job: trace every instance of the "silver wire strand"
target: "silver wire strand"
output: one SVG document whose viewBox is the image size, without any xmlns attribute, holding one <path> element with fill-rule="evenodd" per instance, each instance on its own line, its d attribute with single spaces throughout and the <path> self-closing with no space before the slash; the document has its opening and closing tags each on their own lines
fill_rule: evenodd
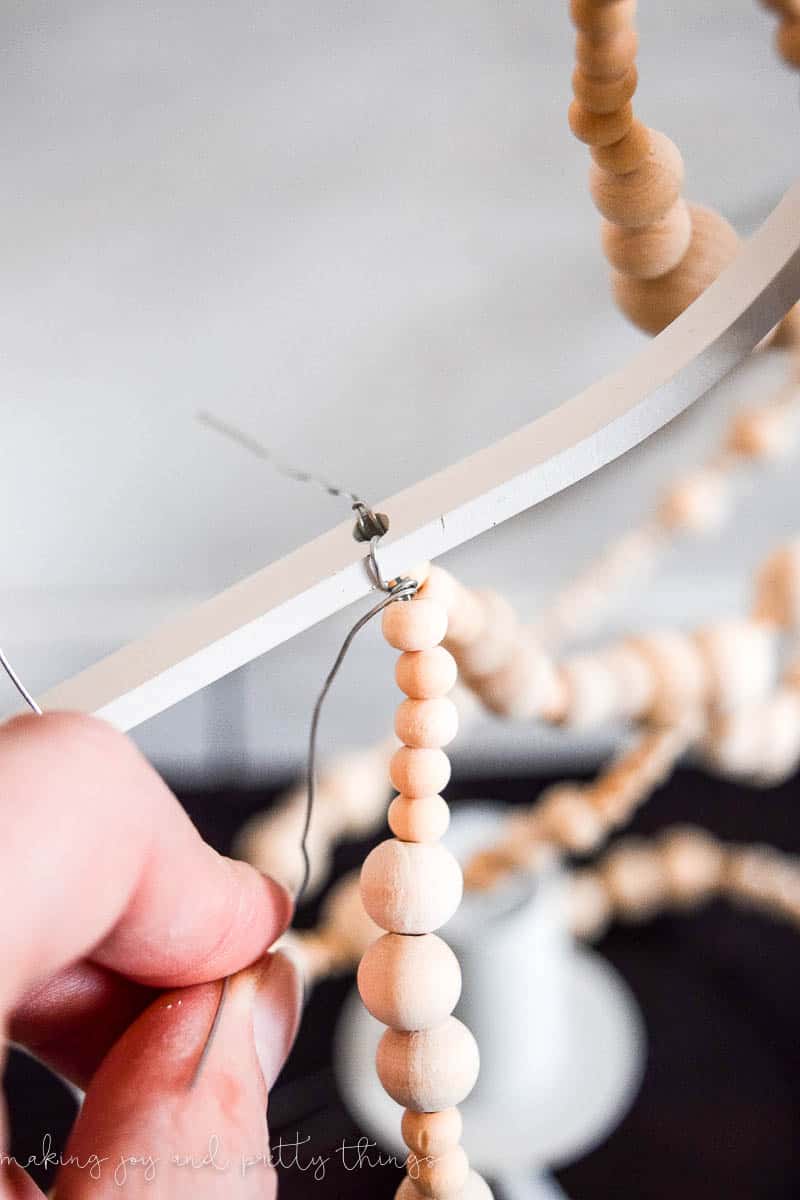
<svg viewBox="0 0 800 1200">
<path fill-rule="evenodd" d="M 0 663 L 14 686 L 30 708 L 37 715 L 43 715 L 41 708 L 32 695 L 25 686 L 16 672 L 2 648 L 0 648 Z"/>
<path fill-rule="evenodd" d="M 354 505 L 364 505 L 363 501 L 357 494 L 322 477 L 299 468 L 288 462 L 261 441 L 230 423 L 205 410 L 196 412 L 197 421 L 238 444 L 269 464 L 278 472 L 286 477 L 299 482 L 313 484 L 331 496 L 347 498 Z"/>
</svg>

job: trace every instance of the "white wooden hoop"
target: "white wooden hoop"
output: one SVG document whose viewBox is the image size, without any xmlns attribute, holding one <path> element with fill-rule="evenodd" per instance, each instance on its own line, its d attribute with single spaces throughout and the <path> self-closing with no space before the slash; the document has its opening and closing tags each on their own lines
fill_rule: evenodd
<svg viewBox="0 0 800 1200">
<path fill-rule="evenodd" d="M 692 306 L 624 366 L 515 433 L 374 506 L 391 518 L 391 531 L 381 542 L 380 561 L 387 577 L 438 556 L 566 488 L 633 448 L 702 396 L 745 357 L 800 297 L 800 180 L 791 187 L 762 227 L 743 247 L 737 258 Z M 129 730 L 369 593 L 373 586 L 364 564 L 364 548 L 353 540 L 348 520 L 145 637 L 126 646 L 42 696 L 43 708 L 93 712 L 123 730 Z"/>
</svg>

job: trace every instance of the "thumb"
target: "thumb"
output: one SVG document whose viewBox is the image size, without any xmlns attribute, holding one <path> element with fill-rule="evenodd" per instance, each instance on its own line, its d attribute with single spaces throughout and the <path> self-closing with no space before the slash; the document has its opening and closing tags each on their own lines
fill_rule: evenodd
<svg viewBox="0 0 800 1200">
<path fill-rule="evenodd" d="M 271 1164 L 266 1119 L 267 1095 L 291 1047 L 299 1022 L 302 992 L 300 978 L 288 957 L 277 951 L 230 979 L 220 1008 L 221 983 L 202 984 L 164 994 L 143 1013 L 114 1046 L 95 1075 L 65 1153 L 65 1165 L 58 1178 L 57 1200 L 119 1196 L 201 1200 L 222 1194 L 244 1200 L 268 1200 L 276 1195 L 276 1174 Z M 198 1076 L 197 1067 L 219 1008 L 214 1038 Z"/>
</svg>

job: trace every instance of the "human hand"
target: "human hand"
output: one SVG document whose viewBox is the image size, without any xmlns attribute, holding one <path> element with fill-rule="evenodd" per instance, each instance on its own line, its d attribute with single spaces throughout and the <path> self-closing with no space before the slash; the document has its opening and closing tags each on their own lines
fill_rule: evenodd
<svg viewBox="0 0 800 1200">
<path fill-rule="evenodd" d="M 6 1034 L 88 1092 L 57 1179 L 57 1200 L 118 1195 L 180 1198 L 224 1195 L 239 1198 L 274 1198 L 277 1180 L 269 1161 L 266 1107 L 268 1092 L 294 1040 L 301 1009 L 301 982 L 289 959 L 281 953 L 265 954 L 291 920 L 292 903 L 285 890 L 247 865 L 223 858 L 203 842 L 171 792 L 129 741 L 98 720 L 67 714 L 22 717 L 0 726 L 0 878 L 4 884 L 0 928 L 4 957 L 0 986 L 0 1010 Z M 26 1200 L 43 1195 L 19 1165 L 2 1161 L 0 1200 Z M 214 1041 L 195 1085 L 190 1086 L 219 1003 L 222 978 L 232 974 Z"/>
</svg>

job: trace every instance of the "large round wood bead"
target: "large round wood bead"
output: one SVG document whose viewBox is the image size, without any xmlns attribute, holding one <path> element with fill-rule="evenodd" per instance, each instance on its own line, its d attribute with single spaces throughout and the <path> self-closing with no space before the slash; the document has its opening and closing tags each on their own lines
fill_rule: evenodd
<svg viewBox="0 0 800 1200">
<path fill-rule="evenodd" d="M 615 112 L 607 114 L 592 113 L 574 99 L 568 110 L 568 119 L 570 128 L 575 137 L 589 146 L 607 146 L 617 142 L 627 134 L 633 123 L 633 109 L 630 101 Z"/>
<path fill-rule="evenodd" d="M 597 3 L 597 0 L 571 0 L 570 11 L 572 22 L 578 30 L 598 40 L 611 36 L 630 27 L 634 19 L 636 10 L 636 0 L 607 0 L 603 3 Z"/>
<path fill-rule="evenodd" d="M 715 891 L 720 881 L 724 863 L 724 851 L 715 839 L 699 829 L 675 827 L 660 837 L 660 848 L 668 891 L 672 901 L 680 905 L 691 906 Z"/>
<path fill-rule="evenodd" d="M 776 36 L 776 43 L 778 51 L 786 62 L 794 66 L 800 66 L 800 20 L 790 19 L 782 22 L 778 28 Z"/>
<path fill-rule="evenodd" d="M 435 1028 L 411 1032 L 387 1030 L 379 1043 L 376 1056 L 377 1073 L 386 1092 L 398 1103 L 416 1112 L 429 1112 L 452 1107 L 464 1100 L 475 1085 L 479 1069 L 478 1048 L 470 1031 L 457 1019 L 451 1016 Z"/>
<path fill-rule="evenodd" d="M 676 267 L 686 253 L 690 243 L 692 230 L 690 213 L 686 203 L 680 196 L 664 217 L 657 221 L 643 227 L 627 228 L 607 222 L 603 222 L 601 234 L 604 254 L 613 267 L 625 275 L 641 279 L 657 278 Z"/>
<path fill-rule="evenodd" d="M 470 1170 L 466 1184 L 457 1200 L 493 1200 L 493 1194 L 483 1179 L 474 1170 Z M 403 1181 L 395 1194 L 395 1200 L 419 1200 L 425 1194 L 420 1191 L 414 1181 L 407 1176 Z"/>
<path fill-rule="evenodd" d="M 389 838 L 373 849 L 364 861 L 360 879 L 361 895 L 365 911 L 385 931 L 409 934 L 430 933 L 448 921 L 460 904 L 463 886 L 461 868 L 451 853 L 440 844 L 411 843 Z"/>
<path fill-rule="evenodd" d="M 407 1031 L 429 1028 L 442 1022 L 451 1014 L 458 1001 L 461 989 L 461 971 L 454 953 L 445 942 L 434 934 L 413 937 L 388 932 L 369 947 L 359 965 L 357 980 L 360 994 L 366 1008 L 378 1020 L 393 1029 Z"/>
<path fill-rule="evenodd" d="M 447 631 L 447 612 L 443 605 L 425 596 L 420 596 L 408 601 L 401 600 L 391 604 L 384 610 L 382 620 L 382 630 L 384 638 L 394 648 L 405 651 L 422 651 L 431 649 L 442 641 Z"/>
<path fill-rule="evenodd" d="M 642 839 L 630 837 L 608 853 L 602 867 L 603 876 L 611 898 L 619 914 L 630 921 L 642 920 L 653 914 L 664 903 L 667 887 L 666 874 L 658 851 Z"/>
<path fill-rule="evenodd" d="M 469 1161 L 465 1152 L 461 1146 L 457 1145 L 434 1157 L 423 1157 L 410 1162 L 408 1168 L 409 1174 L 414 1180 L 419 1192 L 433 1200 L 461 1200 L 469 1177 Z"/>
<path fill-rule="evenodd" d="M 619 175 L 603 170 L 595 163 L 590 170 L 590 189 L 595 205 L 602 215 L 614 224 L 630 228 L 646 226 L 662 219 L 679 198 L 683 177 L 683 162 L 679 151 L 669 138 L 656 131 L 650 131 L 650 153 L 636 169 L 624 175 Z"/>
<path fill-rule="evenodd" d="M 676 268 L 655 280 L 638 280 L 615 271 L 613 278 L 614 297 L 619 307 L 632 322 L 648 333 L 658 334 L 698 298 L 738 253 L 739 239 L 734 229 L 719 214 L 696 205 L 689 205 L 692 218 L 692 235 L 688 250 Z"/>
<path fill-rule="evenodd" d="M 395 671 L 396 682 L 401 690 L 411 699 L 426 700 L 446 695 L 453 687 L 457 680 L 457 667 L 454 657 L 443 647 L 438 645 L 429 650 L 403 653 L 397 660 Z"/>
<path fill-rule="evenodd" d="M 625 28 L 617 33 L 601 39 L 597 39 L 581 32 L 576 35 L 575 50 L 576 61 L 587 77 L 601 79 L 610 79 L 622 77 L 635 62 L 638 45 L 638 35 L 634 28 Z"/>
<path fill-rule="evenodd" d="M 494 672 L 506 664 L 515 650 L 520 630 L 518 617 L 509 602 L 500 594 L 490 589 L 475 592 L 484 613 L 484 627 L 480 638 L 456 652 L 460 672 L 470 679 L 481 678 Z"/>
<path fill-rule="evenodd" d="M 401 793 L 410 798 L 424 797 L 437 794 L 445 788 L 450 779 L 451 767 L 448 757 L 441 749 L 414 748 L 402 746 L 393 755 L 389 765 L 389 773 L 392 784 Z"/>
<path fill-rule="evenodd" d="M 629 173 L 638 167 L 649 157 L 651 150 L 651 130 L 636 118 L 623 138 L 608 146 L 592 146 L 591 151 L 592 157 L 597 165 L 603 170 L 622 175 Z"/>
<path fill-rule="evenodd" d="M 393 799 L 388 809 L 388 823 L 394 835 L 401 841 L 416 842 L 437 842 L 443 837 L 449 825 L 450 817 L 449 807 L 442 797 L 437 795 L 425 797 L 413 798 L 400 795 Z"/>
<path fill-rule="evenodd" d="M 452 1107 L 436 1112 L 418 1112 L 406 1110 L 403 1115 L 401 1125 L 402 1136 L 407 1146 L 418 1156 L 436 1156 L 459 1144 L 462 1135 L 463 1121 L 458 1108 Z"/>
<path fill-rule="evenodd" d="M 775 633 L 769 626 L 751 621 L 731 619 L 695 633 L 695 640 L 703 660 L 706 672 L 708 701 L 720 710 L 737 709 L 764 698 L 774 688 L 777 672 L 777 647 Z"/>
<path fill-rule="evenodd" d="M 575 68 L 572 78 L 574 96 L 584 109 L 594 113 L 607 114 L 615 112 L 631 99 L 637 87 L 638 77 L 636 66 L 632 65 L 625 74 L 618 78 L 601 80 L 587 76 L 579 66 Z"/>
<path fill-rule="evenodd" d="M 456 735 L 458 728 L 458 712 L 453 702 L 445 696 L 427 700 L 407 699 L 398 706 L 395 717 L 395 733 L 400 740 L 408 746 L 416 748 L 440 748 L 450 743 Z"/>
</svg>

